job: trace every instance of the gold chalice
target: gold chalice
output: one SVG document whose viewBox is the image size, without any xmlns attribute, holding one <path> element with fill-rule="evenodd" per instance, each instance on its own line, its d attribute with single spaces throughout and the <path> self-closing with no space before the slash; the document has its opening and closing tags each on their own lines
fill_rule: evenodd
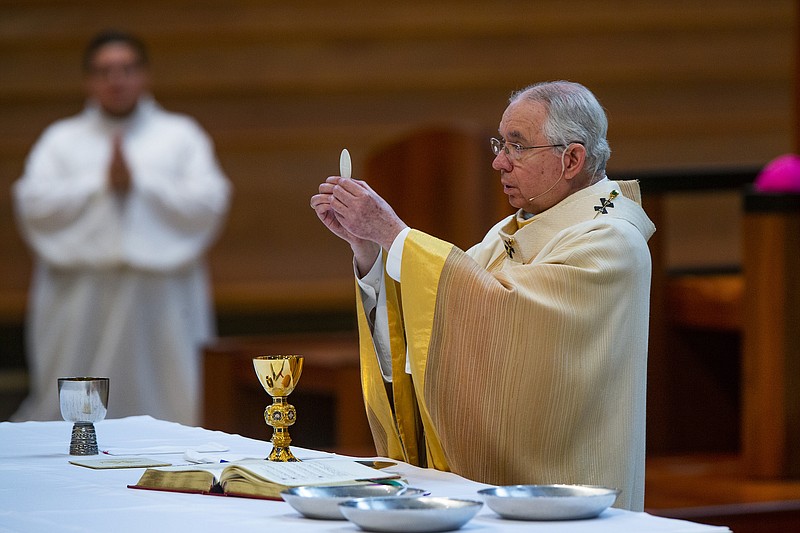
<svg viewBox="0 0 800 533">
<path fill-rule="evenodd" d="M 273 403 L 266 408 L 264 414 L 265 420 L 268 425 L 273 427 L 273 434 L 271 440 L 273 447 L 268 459 L 272 461 L 287 462 L 300 460 L 295 458 L 289 448 L 291 439 L 287 428 L 294 424 L 296 419 L 296 409 L 287 400 L 288 395 L 293 391 L 301 375 L 303 363 L 303 356 L 297 355 L 264 355 L 253 358 L 254 368 L 260 383 L 265 390 L 273 399 Z"/>
<path fill-rule="evenodd" d="M 60 408 L 63 419 L 69 422 L 73 422 L 73 426 L 70 445 L 70 455 L 98 455 L 98 449 L 95 429 L 93 423 L 104 419 L 107 412 L 109 384 L 109 378 L 87 377 L 68 377 L 66 378 L 58 378 L 58 388 Z"/>
</svg>

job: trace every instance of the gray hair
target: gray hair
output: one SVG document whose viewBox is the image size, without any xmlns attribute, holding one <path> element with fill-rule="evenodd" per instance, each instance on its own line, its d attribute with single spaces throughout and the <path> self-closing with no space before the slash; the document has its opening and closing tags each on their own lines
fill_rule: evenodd
<svg viewBox="0 0 800 533">
<path fill-rule="evenodd" d="M 605 172 L 606 163 L 610 156 L 611 152 L 606 136 L 608 124 L 605 112 L 593 93 L 583 85 L 568 81 L 539 82 L 512 94 L 510 103 L 523 99 L 544 104 L 548 111 L 546 121 L 543 127 L 543 132 L 550 144 L 567 145 L 571 143 L 580 143 L 586 148 L 586 169 L 591 179 L 600 179 Z"/>
</svg>

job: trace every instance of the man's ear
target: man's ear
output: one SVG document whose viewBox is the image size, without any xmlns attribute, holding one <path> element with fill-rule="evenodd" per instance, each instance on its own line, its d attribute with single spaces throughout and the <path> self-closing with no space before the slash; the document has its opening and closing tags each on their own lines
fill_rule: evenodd
<svg viewBox="0 0 800 533">
<path fill-rule="evenodd" d="M 564 159 L 564 179 L 569 180 L 580 174 L 584 168 L 586 157 L 586 151 L 585 146 L 579 143 L 571 143 L 565 148 Z"/>
</svg>

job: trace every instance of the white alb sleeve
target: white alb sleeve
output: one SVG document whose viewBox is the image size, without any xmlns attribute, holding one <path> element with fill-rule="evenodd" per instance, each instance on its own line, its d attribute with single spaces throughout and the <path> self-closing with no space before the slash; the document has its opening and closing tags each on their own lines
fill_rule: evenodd
<svg viewBox="0 0 800 533">
<path fill-rule="evenodd" d="M 354 269 L 360 290 L 363 305 L 372 334 L 372 338 L 382 375 L 385 381 L 392 382 L 392 362 L 390 338 L 388 324 L 388 315 L 386 301 L 386 292 L 383 286 L 383 259 L 381 251 L 372 268 L 363 278 L 358 278 L 357 269 L 354 261 Z"/>
<path fill-rule="evenodd" d="M 391 246 L 387 256 L 386 267 L 386 271 L 389 276 L 397 282 L 401 282 L 401 263 L 405 239 L 412 228 L 406 227 L 395 238 Z"/>
</svg>

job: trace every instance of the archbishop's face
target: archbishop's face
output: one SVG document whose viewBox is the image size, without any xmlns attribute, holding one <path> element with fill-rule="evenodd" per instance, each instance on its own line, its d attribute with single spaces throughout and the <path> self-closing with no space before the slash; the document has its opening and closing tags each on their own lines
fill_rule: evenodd
<svg viewBox="0 0 800 533">
<path fill-rule="evenodd" d="M 547 115 L 547 110 L 543 104 L 522 99 L 511 103 L 504 112 L 499 128 L 500 140 L 526 147 L 537 146 L 543 147 L 519 151 L 509 145 L 496 156 L 493 162 L 493 169 L 500 171 L 503 190 L 513 207 L 520 208 L 532 213 L 538 213 L 554 205 L 564 197 L 563 183 L 557 183 L 562 172 L 561 159 L 562 148 L 556 147 L 547 147 L 550 143 L 544 134 L 543 129 Z M 548 191 L 555 183 L 556 187 Z"/>
</svg>

